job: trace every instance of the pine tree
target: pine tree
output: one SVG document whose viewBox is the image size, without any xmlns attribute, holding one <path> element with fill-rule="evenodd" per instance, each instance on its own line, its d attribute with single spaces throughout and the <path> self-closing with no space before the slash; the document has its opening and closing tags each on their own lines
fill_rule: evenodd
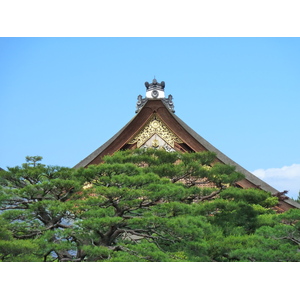
<svg viewBox="0 0 300 300">
<path fill-rule="evenodd" d="M 27 162 L 20 167 L 9 168 L 1 173 L 0 208 L 3 212 L 0 217 L 0 260 L 5 261 L 181 261 L 300 261 L 299 247 L 300 241 L 300 210 L 294 209 L 279 215 L 271 208 L 278 203 L 278 198 L 272 197 L 269 193 L 256 189 L 245 190 L 235 187 L 235 182 L 243 178 L 233 167 L 217 163 L 215 153 L 180 153 L 149 149 L 139 149 L 134 151 L 121 151 L 104 158 L 102 164 L 76 170 L 68 168 L 42 165 L 40 157 L 26 157 Z"/>
<path fill-rule="evenodd" d="M 63 244 L 69 244 L 69 241 L 65 239 L 62 229 L 67 229 L 71 227 L 68 222 L 74 218 L 70 210 L 71 205 L 68 201 L 72 193 L 76 192 L 80 186 L 78 182 L 72 178 L 73 170 L 65 167 L 50 166 L 46 166 L 40 163 L 41 157 L 26 157 L 26 162 L 20 167 L 16 167 L 8 168 L 8 171 L 1 171 L 0 208 L 3 212 L 1 215 L 2 219 L 9 223 L 8 229 L 14 239 L 21 241 L 29 240 L 34 242 L 38 250 L 33 253 L 39 259 L 47 260 L 48 255 L 51 253 L 60 260 L 65 257 L 70 257 L 69 252 L 64 250 Z M 68 245 L 65 249 L 70 249 Z"/>
</svg>

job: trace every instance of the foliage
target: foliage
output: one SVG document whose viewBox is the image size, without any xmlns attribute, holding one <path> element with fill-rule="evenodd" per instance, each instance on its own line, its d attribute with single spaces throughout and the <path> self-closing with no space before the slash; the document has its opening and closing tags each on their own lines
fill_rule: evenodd
<svg viewBox="0 0 300 300">
<path fill-rule="evenodd" d="M 300 190 L 298 193 L 297 199 L 295 199 L 295 201 L 300 203 Z"/>
<path fill-rule="evenodd" d="M 279 215 L 271 208 L 278 203 L 278 198 L 258 189 L 242 189 L 235 187 L 235 182 L 244 178 L 231 167 L 217 163 L 215 154 L 210 152 L 194 153 L 180 153 L 149 149 L 139 149 L 134 151 L 120 151 L 111 156 L 104 157 L 102 164 L 79 169 L 42 165 L 40 157 L 26 157 L 26 162 L 20 167 L 9 168 L 0 172 L 1 187 L 0 192 L 0 260 L 5 261 L 101 261 L 105 262 L 124 261 L 144 262 L 165 261 L 181 262 L 188 261 L 219 261 L 223 262 L 238 261 L 300 261 L 299 247 L 300 241 L 300 211 L 294 209 Z"/>
</svg>

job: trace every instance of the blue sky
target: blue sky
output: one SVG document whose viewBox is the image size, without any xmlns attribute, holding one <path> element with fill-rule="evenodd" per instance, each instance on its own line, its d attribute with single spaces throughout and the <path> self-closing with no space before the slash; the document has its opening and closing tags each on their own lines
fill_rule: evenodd
<svg viewBox="0 0 300 300">
<path fill-rule="evenodd" d="M 155 78 L 166 83 L 165 92 L 173 95 L 176 115 L 226 155 L 279 190 L 289 189 L 291 197 L 297 197 L 300 186 L 300 134 L 299 130 L 300 94 L 300 38 L 294 38 L 89 38 L 2 38 L 0 40 L 0 141 L 0 167 L 21 165 L 27 155 L 42 155 L 46 164 L 72 167 L 109 139 L 135 115 L 135 108 L 138 94 L 145 95 L 144 82 Z"/>
</svg>

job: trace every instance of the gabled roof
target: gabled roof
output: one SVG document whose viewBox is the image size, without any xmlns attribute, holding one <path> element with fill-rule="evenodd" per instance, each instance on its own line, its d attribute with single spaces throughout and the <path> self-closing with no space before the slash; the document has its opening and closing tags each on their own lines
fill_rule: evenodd
<svg viewBox="0 0 300 300">
<path fill-rule="evenodd" d="M 158 115 L 163 122 L 188 146 L 195 152 L 206 151 L 210 151 L 216 153 L 218 160 L 225 164 L 235 166 L 237 171 L 245 175 L 245 179 L 255 186 L 272 193 L 278 193 L 279 191 L 275 189 L 248 171 L 232 160 L 198 134 L 177 116 L 171 112 L 162 101 L 156 100 L 149 100 L 134 118 L 126 124 L 123 128 L 104 144 L 76 165 L 74 168 L 85 167 L 91 164 L 97 164 L 101 162 L 101 158 L 105 155 L 113 154 L 115 152 L 122 149 L 141 129 L 147 122 L 154 113 Z"/>
<path fill-rule="evenodd" d="M 236 170 L 241 173 L 244 174 L 245 178 L 237 183 L 241 188 L 259 188 L 273 194 L 279 193 L 280 192 L 248 171 L 225 155 L 197 133 L 178 117 L 174 113 L 174 108 L 171 95 L 167 98 L 142 99 L 139 95 L 138 107 L 136 116 L 131 119 L 124 127 L 105 143 L 76 165 L 74 168 L 85 167 L 92 164 L 99 164 L 105 155 L 111 155 L 118 150 L 131 149 L 138 147 L 130 142 L 141 132 L 154 116 L 163 122 L 167 128 L 171 131 L 180 139 L 182 143 L 177 143 L 176 147 L 178 151 L 190 151 L 195 152 L 210 151 L 215 153 L 218 161 L 225 164 L 235 166 Z M 281 201 L 281 207 L 285 210 L 291 207 L 295 207 L 300 208 L 300 204 L 290 199 Z M 151 87 L 153 91 L 153 86 Z"/>
</svg>

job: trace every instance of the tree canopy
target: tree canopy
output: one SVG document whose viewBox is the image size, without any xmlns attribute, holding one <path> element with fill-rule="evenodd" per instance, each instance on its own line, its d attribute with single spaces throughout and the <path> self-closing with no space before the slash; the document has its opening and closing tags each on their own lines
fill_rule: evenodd
<svg viewBox="0 0 300 300">
<path fill-rule="evenodd" d="M 300 213 L 297 208 L 278 215 L 272 208 L 278 203 L 278 198 L 264 191 L 257 189 L 241 189 L 234 184 L 243 178 L 232 166 L 216 163 L 215 154 L 210 152 L 192 153 L 181 153 L 150 149 L 138 149 L 133 151 L 120 151 L 111 156 L 104 157 L 102 164 L 79 169 L 45 165 L 41 163 L 41 157 L 26 157 L 26 162 L 22 166 L 12 167 L 0 172 L 1 183 L 0 194 L 0 261 L 71 261 L 75 262 L 88 261 L 111 262 L 115 261 L 140 262 L 183 262 L 300 261 L 299 245 L 300 241 Z"/>
</svg>

